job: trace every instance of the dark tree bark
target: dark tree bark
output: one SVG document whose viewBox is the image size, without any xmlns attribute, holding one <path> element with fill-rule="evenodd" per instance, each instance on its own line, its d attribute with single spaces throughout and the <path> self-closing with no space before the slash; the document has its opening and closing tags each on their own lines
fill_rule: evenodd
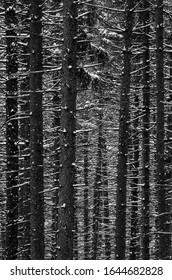
<svg viewBox="0 0 172 280">
<path fill-rule="evenodd" d="M 101 187 L 102 183 L 102 166 L 101 168 L 102 154 L 101 144 L 102 138 L 102 113 L 99 113 L 98 126 L 98 135 L 97 154 L 97 161 L 95 173 L 95 180 L 93 194 L 93 224 L 92 251 L 92 259 L 94 260 L 98 259 L 99 255 L 99 250 L 98 246 L 101 239 L 101 232 L 100 228 L 102 220 L 100 216 L 100 208 L 102 205 L 101 197 L 102 195 Z M 102 110 L 102 108 L 99 109 Z"/>
<path fill-rule="evenodd" d="M 44 259 L 44 207 L 43 184 L 43 125 L 42 102 L 42 10 L 43 0 L 31 0 L 30 11 L 31 16 L 30 33 L 30 169 L 30 189 L 31 211 L 31 259 Z"/>
<path fill-rule="evenodd" d="M 166 165 L 165 174 L 165 183 L 167 187 L 166 201 L 167 207 L 169 213 L 168 220 L 169 218 L 168 228 L 168 232 L 170 233 L 172 230 L 172 225 L 171 221 L 172 213 L 171 208 L 172 210 L 171 194 L 172 174 L 172 114 L 171 116 L 172 108 L 172 104 L 171 106 L 172 98 L 172 54 L 170 51 L 168 57 L 169 58 L 168 63 L 169 68 L 170 70 L 169 89 L 170 89 L 168 98 L 167 99 L 168 105 L 169 103 L 167 114 L 167 128 L 166 135 L 167 139 L 166 152 L 165 161 Z M 172 240 L 171 238 L 171 234 L 169 234 L 169 242 L 168 240 L 169 248 L 169 256 L 170 260 L 172 256 L 172 251 L 171 244 Z M 172 40 L 172 35 L 171 33 L 169 34 L 168 43 L 170 44 Z M 171 25 L 172 23 L 172 18 L 170 21 Z"/>
<path fill-rule="evenodd" d="M 156 3 L 156 74 L 157 96 L 157 142 L 156 147 L 157 173 L 157 178 L 158 200 L 158 220 L 159 242 L 159 259 L 167 259 L 168 257 L 169 244 L 168 243 L 168 235 L 166 234 L 168 226 L 168 218 L 166 206 L 166 194 L 165 185 L 164 162 L 164 67 L 164 62 L 163 39 L 163 0 L 157 0 Z"/>
<path fill-rule="evenodd" d="M 75 172 L 75 141 L 76 119 L 76 86 L 77 64 L 77 58 L 76 51 L 77 43 L 76 39 L 77 33 L 77 2 L 72 0 L 63 0 L 63 33 L 64 39 L 62 69 L 62 92 L 61 111 L 60 134 L 60 176 L 59 199 L 58 231 L 58 251 L 57 255 L 58 259 L 73 259 L 74 213 L 74 196 Z"/>
<path fill-rule="evenodd" d="M 149 204 L 150 188 L 149 184 L 150 164 L 150 135 L 149 131 L 150 113 L 150 108 L 149 110 L 150 104 L 150 56 L 149 52 L 150 45 L 149 41 L 150 25 L 150 14 L 149 7 L 150 5 L 148 0 L 143 0 L 143 6 L 144 12 L 142 13 L 143 29 L 143 48 L 144 46 L 143 53 L 143 114 L 144 112 L 143 121 L 142 144 L 143 169 L 143 197 L 142 202 L 143 200 L 142 223 L 142 259 L 147 260 L 149 259 L 149 242 L 150 244 L 149 236 L 150 232 L 149 217 Z"/>
<path fill-rule="evenodd" d="M 88 131 L 85 131 L 84 134 L 84 171 L 84 208 L 84 258 L 85 260 L 89 259 L 88 254 L 89 256 L 89 222 L 88 209 L 89 205 L 88 196 L 88 173 L 89 169 L 88 154 Z"/>
<path fill-rule="evenodd" d="M 119 144 L 118 151 L 117 184 L 116 212 L 116 259 L 125 259 L 125 250 L 126 244 L 125 246 L 126 230 L 126 191 L 127 169 L 127 159 L 128 149 L 129 129 L 128 125 L 129 117 L 129 103 L 130 83 L 131 61 L 131 50 L 132 38 L 133 18 L 133 14 L 134 0 L 125 0 L 125 20 L 124 43 L 124 47 L 123 51 L 124 61 L 122 81 L 121 95 L 120 100 L 120 106 L 119 129 Z"/>
<path fill-rule="evenodd" d="M 74 228 L 73 243 L 73 258 L 74 260 L 78 260 L 79 247 L 78 246 L 78 218 L 76 213 L 78 196 L 77 190 L 77 186 L 75 186 L 74 189 Z M 76 179 L 75 181 L 75 185 L 76 185 L 77 181 Z"/>
<path fill-rule="evenodd" d="M 167 224 L 166 202 L 165 201 L 165 191 L 164 160 L 164 73 L 163 68 L 164 64 L 163 41 L 163 0 L 157 0 L 156 3 L 156 68 L 157 66 L 156 73 L 157 97 L 157 145 L 156 147 L 157 151 L 156 155 L 157 165 L 157 177 L 158 199 L 158 212 L 159 216 L 158 219 L 159 241 L 159 259 L 166 259 L 168 251 L 168 245 L 167 238 L 164 232 L 166 232 Z"/>
<path fill-rule="evenodd" d="M 110 222 L 109 211 L 109 204 L 108 179 L 108 164 L 107 155 L 106 140 L 104 135 L 103 134 L 102 141 L 102 178 L 103 196 L 103 213 L 104 215 L 103 219 L 104 225 L 105 251 L 105 259 L 108 260 L 110 259 L 111 255 L 110 233 L 110 229 L 109 226 Z"/>
<path fill-rule="evenodd" d="M 18 238 L 18 258 L 23 260 L 24 259 L 30 259 L 30 151 L 29 147 L 30 137 L 30 125 L 29 114 L 30 104 L 28 95 L 29 93 L 29 79 L 28 77 L 23 80 L 20 88 L 22 97 L 20 101 L 21 103 L 21 116 L 22 118 L 20 122 L 20 130 L 19 132 L 21 144 L 20 145 L 20 159 L 21 157 L 20 166 L 20 175 L 19 196 L 19 215 Z"/>
<path fill-rule="evenodd" d="M 15 1 L 5 1 L 5 11 L 6 33 L 6 60 L 6 72 L 7 76 L 6 89 L 6 160 L 7 164 L 6 187 L 7 200 L 6 205 L 6 259 L 16 259 L 17 255 L 18 239 L 17 241 L 18 221 L 18 131 L 17 108 L 17 92 L 18 88 L 17 73 L 18 69 L 17 46 L 17 33 L 16 31 L 17 21 L 15 9 Z"/>
<path fill-rule="evenodd" d="M 5 255 L 5 249 L 6 251 L 5 244 L 6 237 L 5 235 L 6 219 L 6 209 L 5 204 L 6 198 L 5 191 L 2 189 L 1 188 L 0 195 L 0 260 L 4 260 L 6 256 Z"/>
<path fill-rule="evenodd" d="M 89 255 L 91 247 L 89 244 L 89 195 L 89 185 L 88 181 L 89 171 L 89 154 L 88 147 L 89 135 L 88 131 L 84 131 L 84 143 L 83 141 L 84 148 L 84 185 L 85 183 L 84 192 L 84 259 L 87 260 L 91 257 Z M 88 32 L 92 32 L 96 21 L 96 8 L 94 5 L 94 0 L 90 1 L 91 6 L 88 6 L 87 9 L 88 13 L 86 18 L 86 22 L 88 30 Z M 86 54 L 90 42 L 87 41 L 85 44 L 85 50 L 83 47 L 83 52 L 85 51 L 84 55 L 85 54 Z M 87 118 L 87 116 L 85 116 L 89 113 L 87 111 L 84 117 Z M 94 216 L 93 218 L 93 229 L 94 227 Z M 93 239 L 95 238 L 94 231 L 93 233 Z M 94 200 L 96 195 L 94 191 Z"/>
<path fill-rule="evenodd" d="M 107 159 L 106 140 L 104 135 L 103 126 L 103 104 L 104 106 L 103 99 L 103 92 L 101 82 L 98 87 L 99 95 L 99 100 L 98 123 L 98 133 L 97 156 L 97 164 L 96 169 L 94 189 L 93 198 L 93 238 L 92 242 L 93 244 L 92 248 L 93 254 L 92 259 L 96 260 L 99 258 L 103 247 L 106 259 L 110 259 L 111 250 L 110 245 L 109 219 L 109 215 L 108 184 L 107 163 Z M 104 244 L 103 241 L 103 235 L 104 237 Z"/>
<path fill-rule="evenodd" d="M 18 259 L 30 259 L 30 151 L 29 147 L 30 137 L 30 118 L 29 114 L 30 110 L 29 85 L 29 77 L 27 73 L 29 70 L 29 38 L 23 38 L 23 46 L 20 48 L 21 60 L 24 66 L 24 70 L 26 73 L 21 82 L 20 87 L 20 96 L 19 100 L 20 108 L 20 118 L 21 116 L 19 133 L 20 141 L 20 160 L 19 164 L 20 169 L 19 178 L 20 182 L 19 189 L 19 214 L 18 237 Z M 29 8 L 26 12 L 21 15 L 22 26 L 23 26 L 22 34 L 29 34 Z M 28 0 L 21 3 L 28 5 L 30 1 Z"/>
<path fill-rule="evenodd" d="M 57 90 L 54 94 L 53 98 L 54 108 L 54 129 L 55 127 L 54 134 L 55 139 L 54 142 L 54 185 L 52 199 L 53 202 L 52 217 L 52 259 L 57 259 L 57 245 L 58 225 L 58 202 L 59 182 L 60 162 L 60 113 L 59 109 L 60 107 L 60 98 L 59 93 Z M 55 81 L 57 84 L 57 81 L 58 77 L 56 76 Z"/>
<path fill-rule="evenodd" d="M 57 259 L 57 254 L 58 250 L 57 248 L 58 226 L 58 211 L 59 199 L 58 197 L 59 193 L 59 189 L 60 183 L 59 185 L 60 173 L 60 114 L 61 116 L 60 107 L 60 73 L 59 71 L 56 73 L 54 73 L 53 77 L 54 91 L 53 96 L 54 120 L 53 125 L 54 127 L 53 132 L 54 140 L 53 153 L 53 157 L 54 163 L 53 161 L 54 171 L 54 181 L 52 197 L 53 206 L 52 209 L 52 259 Z M 62 21 L 59 16 L 55 22 L 55 27 L 53 30 L 53 36 L 55 36 L 55 38 L 60 39 L 60 38 L 62 34 Z M 62 4 L 62 0 L 53 0 L 53 4 L 52 8 L 54 11 L 54 17 L 56 17 L 56 10 L 59 9 L 60 5 Z M 61 59 L 57 54 L 56 62 L 59 66 L 61 62 Z"/>
<path fill-rule="evenodd" d="M 138 189 L 139 177 L 139 143 L 140 145 L 139 136 L 140 132 L 139 131 L 139 118 L 138 120 L 139 112 L 139 96 L 137 90 L 138 89 L 135 89 L 134 96 L 134 100 L 135 110 L 133 118 L 134 118 L 133 125 L 132 134 L 133 159 L 132 157 L 133 162 L 132 167 L 132 174 L 133 178 L 131 182 L 131 231 L 130 250 L 130 254 L 129 259 L 132 260 L 136 260 L 138 255 L 138 241 L 139 237 L 138 222 L 138 193 L 139 187 Z M 135 83 L 138 82 L 138 76 L 135 81 Z M 136 86 L 137 88 L 137 83 Z"/>
</svg>

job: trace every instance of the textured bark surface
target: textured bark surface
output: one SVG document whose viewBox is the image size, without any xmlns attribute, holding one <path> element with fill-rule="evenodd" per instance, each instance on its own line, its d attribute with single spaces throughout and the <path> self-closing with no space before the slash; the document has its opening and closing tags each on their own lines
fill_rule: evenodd
<svg viewBox="0 0 172 280">
<path fill-rule="evenodd" d="M 124 42 L 123 57 L 124 61 L 122 81 L 122 85 L 120 101 L 120 108 L 119 131 L 119 139 L 118 156 L 117 179 L 117 188 L 116 211 L 116 250 L 115 254 L 117 259 L 125 259 L 125 251 L 126 243 L 125 245 L 126 233 L 126 191 L 127 169 L 127 159 L 128 149 L 129 129 L 128 125 L 129 117 L 129 103 L 130 83 L 131 61 L 131 49 L 132 39 L 133 17 L 133 12 L 132 8 L 134 7 L 134 0 L 125 0 L 125 21 Z"/>
<path fill-rule="evenodd" d="M 5 1 L 5 10 L 6 34 L 6 72 L 7 76 L 6 89 L 6 161 L 7 165 L 6 186 L 6 196 L 7 194 L 6 208 L 6 259 L 17 259 L 17 252 L 18 242 L 17 238 L 18 222 L 18 131 L 17 108 L 17 97 L 18 83 L 16 75 L 18 70 L 17 53 L 17 35 L 15 27 L 17 24 L 15 8 L 15 1 Z"/>
<path fill-rule="evenodd" d="M 60 161 L 60 149 L 59 151 L 60 145 L 60 141 L 59 137 L 60 133 L 60 114 L 59 110 L 60 104 L 60 98 L 59 93 L 57 90 L 54 94 L 53 98 L 54 108 L 54 128 L 55 126 L 54 135 L 55 138 L 54 143 L 54 179 L 53 194 L 52 199 L 53 203 L 52 216 L 52 259 L 56 259 L 57 257 L 57 245 L 58 227 L 58 205 L 59 181 Z M 57 76 L 56 75 L 55 82 L 57 78 Z"/>
<path fill-rule="evenodd" d="M 150 187 L 149 183 L 150 169 L 150 134 L 149 130 L 150 114 L 150 108 L 149 110 L 150 104 L 150 61 L 149 46 L 150 20 L 149 1 L 144 0 L 143 5 L 144 13 L 142 14 L 144 30 L 143 35 L 143 45 L 144 49 L 143 54 L 143 110 L 144 114 L 143 119 L 142 146 L 143 164 L 143 203 L 142 234 L 142 259 L 149 259 L 149 235 L 150 231 L 149 218 L 149 205 Z"/>
<path fill-rule="evenodd" d="M 108 260 L 111 258 L 111 246 L 109 226 L 110 225 L 109 208 L 109 201 L 108 182 L 108 161 L 107 154 L 106 139 L 104 135 L 102 138 L 102 176 L 103 194 L 103 212 L 104 216 L 103 220 L 104 224 L 104 228 L 105 238 L 104 236 L 105 244 L 105 259 Z"/>
<path fill-rule="evenodd" d="M 166 203 L 166 195 L 164 167 L 164 134 L 165 136 L 164 129 L 164 73 L 163 69 L 164 65 L 163 39 L 163 38 L 163 0 L 157 0 L 156 3 L 156 74 L 157 96 L 157 141 L 156 145 L 157 175 L 158 202 L 158 220 L 159 242 L 159 246 L 158 259 L 168 259 L 169 244 L 168 243 L 168 235 L 164 233 L 166 233 L 168 229 L 168 217 Z"/>
<path fill-rule="evenodd" d="M 84 197 L 84 258 L 85 260 L 88 259 L 89 251 L 89 214 L 88 210 L 89 206 L 88 201 L 88 182 L 89 166 L 88 149 L 88 136 L 89 136 L 87 131 L 85 131 L 84 134 L 84 139 L 83 143 L 84 147 L 84 154 L 83 152 L 84 160 Z"/>
<path fill-rule="evenodd" d="M 95 173 L 95 177 L 93 197 L 93 225 L 92 252 L 92 259 L 95 260 L 99 258 L 100 250 L 100 245 L 99 241 L 101 240 L 100 235 L 101 237 L 101 230 L 102 218 L 100 213 L 100 209 L 102 209 L 102 203 L 101 199 L 102 195 L 102 191 L 101 187 L 102 183 L 102 112 L 100 113 L 99 111 L 98 122 L 98 137 L 97 142 L 98 140 L 97 149 L 97 160 Z"/>
<path fill-rule="evenodd" d="M 42 8 L 43 0 L 32 0 L 30 8 L 31 19 L 30 30 L 30 169 L 30 185 L 31 207 L 31 259 L 44 259 L 44 207 L 43 184 L 43 126 L 42 103 Z"/>
<path fill-rule="evenodd" d="M 60 176 L 59 199 L 59 203 L 58 226 L 59 230 L 57 244 L 58 242 L 58 259 L 73 259 L 74 213 L 74 195 L 75 173 L 75 141 L 76 119 L 76 74 L 77 62 L 76 50 L 77 44 L 76 40 L 77 32 L 77 5 L 76 1 L 70 0 L 63 0 L 63 29 L 64 43 L 63 50 L 62 73 L 62 91 L 61 112 L 60 135 Z"/>
<path fill-rule="evenodd" d="M 20 85 L 20 94 L 19 98 L 20 112 L 20 118 L 21 116 L 19 133 L 20 141 L 20 146 L 19 177 L 19 210 L 18 239 L 18 259 L 26 259 L 26 260 L 31 258 L 30 253 L 30 151 L 29 147 L 30 137 L 30 119 L 29 112 L 30 108 L 29 85 L 29 75 L 27 74 L 23 78 Z M 20 49 L 20 58 L 25 66 L 25 73 L 29 71 L 30 60 L 28 55 L 29 53 L 29 38 L 22 38 L 23 45 Z M 22 16 L 22 34 L 29 34 L 29 24 L 30 26 L 29 17 L 29 7 Z M 29 5 L 30 0 L 26 0 L 22 2 Z"/>
<path fill-rule="evenodd" d="M 138 195 L 139 187 L 138 189 L 139 177 L 139 144 L 140 146 L 139 136 L 140 132 L 139 131 L 139 118 L 138 120 L 139 112 L 139 94 L 135 88 L 134 99 L 135 109 L 134 116 L 133 127 L 131 132 L 132 134 L 132 141 L 133 155 L 132 159 L 133 163 L 131 167 L 132 171 L 131 169 L 133 179 L 131 181 L 131 230 L 130 251 L 130 255 L 128 259 L 133 260 L 137 259 L 138 251 L 139 234 L 139 230 L 138 219 L 139 219 L 138 214 Z M 135 81 L 136 85 L 140 82 L 137 76 Z M 139 59 L 135 60 L 139 63 Z"/>
</svg>

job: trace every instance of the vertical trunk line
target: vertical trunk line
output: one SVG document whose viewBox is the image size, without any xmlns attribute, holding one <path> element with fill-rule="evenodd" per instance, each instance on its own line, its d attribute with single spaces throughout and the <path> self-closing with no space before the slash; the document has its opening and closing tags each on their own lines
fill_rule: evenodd
<svg viewBox="0 0 172 280">
<path fill-rule="evenodd" d="M 149 204 L 150 188 L 149 184 L 150 168 L 150 134 L 149 130 L 150 108 L 149 110 L 150 104 L 150 59 L 149 48 L 150 42 L 149 44 L 150 21 L 149 0 L 144 0 L 143 5 L 144 12 L 142 18 L 143 16 L 143 23 L 144 27 L 143 34 L 143 48 L 144 46 L 143 55 L 143 110 L 144 114 L 143 119 L 142 145 L 143 169 L 143 186 L 142 190 L 143 194 L 143 200 L 142 198 L 143 203 L 142 220 L 142 230 L 141 228 L 142 234 L 142 259 L 148 260 L 150 256 L 149 249 L 150 238 L 149 236 L 150 232 L 149 217 Z"/>
<path fill-rule="evenodd" d="M 73 253 L 74 225 L 74 189 L 76 169 L 75 164 L 75 141 L 76 119 L 76 100 L 77 90 L 76 86 L 77 66 L 77 55 L 76 51 L 77 45 L 77 1 L 69 0 L 63 0 L 63 33 L 64 39 L 62 65 L 62 86 L 61 93 L 62 91 L 61 108 L 60 133 L 60 175 L 59 198 L 58 233 L 57 243 L 58 247 L 57 257 L 62 260 L 65 259 L 73 259 L 74 255 Z"/>
<path fill-rule="evenodd" d="M 17 34 L 16 29 L 17 21 L 15 7 L 15 1 L 5 1 L 5 20 L 7 29 L 6 30 L 6 52 L 7 56 L 6 69 L 7 78 L 6 87 L 6 164 L 7 168 L 6 179 L 6 192 L 7 196 L 6 207 L 6 259 L 17 259 L 17 254 L 18 242 L 17 238 L 18 230 L 18 131 L 17 108 L 17 96 L 18 86 L 17 75 L 18 67 L 17 44 Z"/>
<path fill-rule="evenodd" d="M 127 166 L 129 131 L 129 105 L 130 83 L 131 61 L 132 32 L 133 24 L 133 20 L 134 14 L 133 16 L 134 0 L 125 0 L 125 20 L 124 43 L 124 47 L 123 51 L 124 61 L 121 92 L 120 101 L 120 106 L 119 129 L 119 137 L 118 156 L 117 179 L 117 186 L 116 209 L 116 250 L 115 254 L 117 259 L 125 259 L 125 250 L 126 246 L 125 242 L 126 236 L 126 193 L 127 171 Z"/>
<path fill-rule="evenodd" d="M 42 102 L 42 72 L 43 68 L 42 63 L 42 8 L 43 0 L 32 0 L 30 8 L 31 19 L 30 28 L 30 169 L 31 167 L 30 176 L 30 185 L 31 207 L 31 259 L 44 259 L 44 206 L 43 183 L 43 125 Z"/>
<path fill-rule="evenodd" d="M 166 235 L 163 233 L 166 232 L 167 221 L 166 216 L 167 216 L 166 209 L 165 195 L 166 191 L 165 189 L 164 164 L 164 68 L 163 70 L 164 64 L 163 41 L 163 0 L 157 0 L 156 3 L 156 74 L 157 96 L 157 135 L 156 150 L 157 172 L 157 179 L 158 201 L 158 220 L 159 242 L 159 259 L 166 259 L 168 250 L 168 245 Z"/>
</svg>

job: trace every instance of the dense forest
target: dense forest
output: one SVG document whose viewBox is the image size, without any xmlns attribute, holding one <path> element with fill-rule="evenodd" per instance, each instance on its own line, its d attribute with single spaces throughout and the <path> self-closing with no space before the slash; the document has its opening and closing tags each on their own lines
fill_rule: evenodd
<svg viewBox="0 0 172 280">
<path fill-rule="evenodd" d="M 172 94 L 172 4 L 170 0 L 85 0 L 0 0 L 0 259 L 13 260 L 40 260 L 44 259 L 59 260 L 116 260 L 139 260 L 172 259 Z"/>
</svg>

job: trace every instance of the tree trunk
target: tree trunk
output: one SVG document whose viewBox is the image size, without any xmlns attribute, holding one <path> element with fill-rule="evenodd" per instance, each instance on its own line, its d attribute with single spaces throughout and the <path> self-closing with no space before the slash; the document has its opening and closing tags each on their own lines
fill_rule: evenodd
<svg viewBox="0 0 172 280">
<path fill-rule="evenodd" d="M 6 213 L 5 204 L 6 198 L 3 188 L 1 188 L 0 193 L 0 260 L 6 259 L 5 258 L 5 239 L 6 241 L 5 236 L 5 229 L 6 223 L 5 225 L 6 219 Z"/>
<path fill-rule="evenodd" d="M 15 8 L 15 1 L 5 1 L 5 10 L 6 32 L 6 46 L 7 44 L 6 52 L 7 56 L 6 69 L 7 76 L 6 89 L 6 155 L 7 169 L 6 182 L 7 186 L 6 191 L 7 195 L 6 208 L 7 219 L 6 220 L 6 259 L 16 259 L 17 257 L 18 239 L 17 241 L 18 221 L 18 131 L 17 108 L 17 92 L 18 88 L 17 73 L 18 69 L 17 52 L 17 35 L 16 28 L 17 22 Z"/>
<path fill-rule="evenodd" d="M 172 101 L 172 54 L 170 51 L 169 53 L 169 58 L 168 65 L 170 70 L 169 89 L 169 95 L 167 101 L 169 105 L 168 107 L 167 116 L 167 130 L 166 135 L 167 139 L 166 154 L 165 160 L 166 164 L 165 177 L 165 181 L 167 188 L 167 195 L 166 199 L 167 207 L 169 214 L 169 222 L 168 231 L 169 233 L 172 232 L 172 223 L 171 219 L 172 215 L 172 207 L 171 194 L 172 174 L 172 113 L 171 115 L 172 109 L 171 103 Z M 169 256 L 170 260 L 172 256 L 172 249 L 170 244 L 172 243 L 172 237 L 170 233 L 169 235 L 169 242 L 168 240 L 169 248 Z M 172 35 L 170 32 L 168 40 L 169 39 L 168 43 L 171 43 L 172 39 Z M 171 25 L 172 24 L 172 20 L 170 20 Z"/>
<path fill-rule="evenodd" d="M 100 209 L 101 201 L 100 203 L 101 198 L 102 190 L 101 192 L 102 176 L 101 165 L 102 157 L 101 140 L 102 142 L 101 136 L 102 138 L 102 115 L 101 117 L 99 113 L 98 133 L 98 137 L 97 154 L 97 163 L 95 173 L 95 180 L 93 194 L 93 229 L 92 248 L 92 253 L 93 251 L 92 259 L 95 260 L 99 258 L 100 256 L 98 248 L 98 246 L 100 239 L 101 233 L 100 226 L 101 220 L 100 213 Z M 102 108 L 99 109 L 102 110 Z"/>
<path fill-rule="evenodd" d="M 129 117 L 129 103 L 130 83 L 131 61 L 131 50 L 132 38 L 133 18 L 133 14 L 134 0 L 125 0 L 125 21 L 124 44 L 123 54 L 124 56 L 124 64 L 123 69 L 122 84 L 120 102 L 119 132 L 118 162 L 117 173 L 117 187 L 116 210 L 116 259 L 125 259 L 125 250 L 126 244 L 125 246 L 126 230 L 126 192 L 127 170 L 127 159 L 128 149 L 129 129 L 128 125 Z"/>
<path fill-rule="evenodd" d="M 59 194 L 60 165 L 60 100 L 61 102 L 60 95 L 60 77 L 61 79 L 60 71 L 58 71 L 53 74 L 53 113 L 54 113 L 53 118 L 54 116 L 53 125 L 53 136 L 54 140 L 53 151 L 53 160 L 54 178 L 52 197 L 53 206 L 52 209 L 52 259 L 56 260 L 57 258 L 57 254 L 58 250 L 57 248 L 58 226 L 58 212 L 59 198 L 58 196 Z M 53 0 L 52 3 L 51 9 L 53 9 L 54 13 L 53 15 L 55 19 L 54 25 L 54 29 L 52 30 L 52 34 L 55 39 L 60 40 L 62 35 L 62 20 L 60 16 L 56 17 L 57 10 L 61 8 L 62 0 Z M 61 58 L 57 53 L 56 62 L 59 67 L 61 64 Z"/>
<path fill-rule="evenodd" d="M 84 189 L 84 258 L 85 260 L 89 259 L 88 254 L 89 256 L 89 222 L 88 209 L 89 205 L 88 196 L 88 170 L 89 165 L 88 160 L 88 131 L 85 131 L 84 134 L 84 186 L 85 184 Z"/>
<path fill-rule="evenodd" d="M 29 93 L 29 78 L 27 77 L 22 81 L 21 88 L 21 95 L 23 95 L 20 101 L 21 103 L 21 116 L 22 118 L 20 122 L 20 130 L 19 132 L 21 144 L 20 145 L 20 174 L 19 197 L 19 215 L 18 236 L 18 258 L 23 260 L 24 259 L 30 259 L 30 182 L 29 184 L 30 176 L 30 152 L 29 148 L 30 136 L 30 127 L 29 112 L 29 108 L 30 104 L 28 95 Z"/>
<path fill-rule="evenodd" d="M 63 27 L 64 43 L 63 50 L 62 73 L 62 92 L 61 111 L 60 134 L 60 180 L 59 197 L 58 234 L 58 259 L 73 259 L 74 213 L 74 195 L 75 173 L 76 173 L 75 166 L 75 141 L 76 119 L 76 89 L 77 59 L 76 50 L 77 44 L 76 40 L 77 32 L 77 5 L 76 1 L 70 0 L 63 0 Z"/>
<path fill-rule="evenodd" d="M 29 77 L 27 73 L 26 76 L 22 79 L 20 87 L 20 97 L 19 101 L 20 105 L 20 118 L 21 116 L 19 133 L 20 141 L 20 169 L 19 178 L 20 182 L 19 189 L 19 214 L 18 237 L 18 259 L 30 259 L 30 152 L 29 148 L 30 136 L 30 119 L 29 112 L 30 108 L 29 89 Z M 22 40 L 25 45 L 21 47 L 20 51 L 21 55 L 21 61 L 25 67 L 24 71 L 27 72 L 29 71 L 29 42 L 28 37 Z M 29 34 L 29 14 L 27 10 L 26 14 L 22 15 L 22 21 L 23 27 L 22 34 Z M 29 4 L 29 0 L 28 0 L 27 5 Z"/>
<path fill-rule="evenodd" d="M 164 63 L 163 40 L 163 0 L 157 0 L 156 3 L 156 68 L 156 74 L 157 96 L 157 142 L 156 146 L 157 152 L 156 151 L 157 169 L 157 178 L 158 200 L 158 220 L 159 242 L 159 259 L 167 259 L 168 257 L 169 244 L 168 243 L 168 235 L 166 234 L 168 225 L 168 218 L 166 206 L 166 194 L 165 185 L 164 162 L 164 68 L 163 70 Z"/>
<path fill-rule="evenodd" d="M 43 184 L 43 125 L 42 102 L 42 8 L 43 0 L 31 0 L 30 11 L 31 16 L 30 33 L 30 169 L 30 179 L 31 213 L 31 259 L 44 259 L 44 207 Z"/>
<path fill-rule="evenodd" d="M 144 112 L 143 121 L 142 144 L 143 168 L 143 197 L 142 202 L 143 200 L 142 223 L 142 259 L 147 260 L 149 259 L 149 242 L 150 244 L 149 237 L 150 233 L 149 216 L 149 204 L 150 188 L 149 184 L 150 162 L 150 137 L 149 133 L 150 111 L 149 107 L 150 105 L 150 64 L 149 43 L 150 21 L 150 14 L 149 7 L 150 5 L 148 0 L 143 0 L 143 7 L 144 11 L 142 16 L 143 20 L 143 48 L 144 46 L 143 53 L 143 114 Z"/>
<path fill-rule="evenodd" d="M 103 184 L 102 164 L 103 162 L 103 141 L 104 143 L 103 134 L 103 98 L 102 94 L 103 94 L 101 86 L 101 82 L 100 84 L 97 88 L 99 92 L 99 98 L 98 119 L 98 134 L 97 155 L 97 163 L 95 173 L 96 171 L 95 177 L 95 181 L 93 193 L 93 250 L 93 259 L 95 260 L 101 256 L 102 242 L 102 233 L 103 211 L 103 203 L 104 205 L 103 198 L 103 189 L 104 191 Z"/>
<path fill-rule="evenodd" d="M 54 94 L 53 98 L 54 108 L 54 138 L 55 136 L 54 145 L 54 182 L 52 198 L 53 203 L 52 214 L 52 259 L 57 259 L 57 244 L 58 226 L 58 202 L 59 182 L 60 162 L 60 138 L 59 140 L 60 133 L 59 128 L 60 130 L 60 114 L 59 110 L 60 106 L 60 98 L 59 93 L 57 90 Z M 57 81 L 58 77 L 56 76 L 55 81 L 57 84 Z"/>
<path fill-rule="evenodd" d="M 109 200 L 108 181 L 108 164 L 107 155 L 106 140 L 104 135 L 102 138 L 102 179 L 103 197 L 103 208 L 104 219 L 103 217 L 104 225 L 104 231 L 105 249 L 105 259 L 108 260 L 110 259 L 111 255 L 110 233 L 110 229 L 109 226 L 110 222 L 109 213 Z"/>
<path fill-rule="evenodd" d="M 135 88 L 134 97 L 134 101 L 135 109 L 134 107 L 135 112 L 133 117 L 134 117 L 132 133 L 133 133 L 132 138 L 133 156 L 132 161 L 133 159 L 132 170 L 132 176 L 133 178 L 131 184 L 131 231 L 130 250 L 130 254 L 129 259 L 131 260 L 135 260 L 137 259 L 138 251 L 138 241 L 139 237 L 138 222 L 138 193 L 139 187 L 138 189 L 139 177 L 139 129 L 139 118 L 138 120 L 139 112 L 139 98 L 137 90 Z M 137 81 L 135 81 L 136 85 L 137 87 Z M 138 63 L 138 58 L 137 61 Z"/>
</svg>

